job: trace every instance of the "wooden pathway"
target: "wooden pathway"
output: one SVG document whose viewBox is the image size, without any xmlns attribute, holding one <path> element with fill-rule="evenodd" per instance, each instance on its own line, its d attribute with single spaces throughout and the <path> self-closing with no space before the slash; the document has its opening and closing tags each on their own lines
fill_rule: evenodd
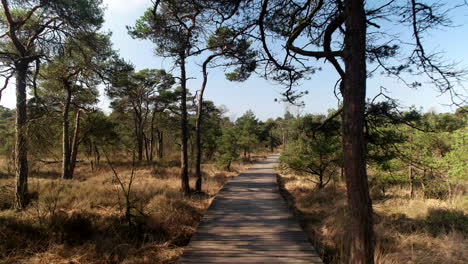
<svg viewBox="0 0 468 264">
<path fill-rule="evenodd" d="M 273 167 L 277 164 L 278 155 L 274 155 L 250 168 L 247 172 L 241 174 L 226 184 L 214 200 L 181 258 L 180 263 L 318 263 L 322 262 L 315 250 L 293 216 L 279 192 Z"/>
</svg>

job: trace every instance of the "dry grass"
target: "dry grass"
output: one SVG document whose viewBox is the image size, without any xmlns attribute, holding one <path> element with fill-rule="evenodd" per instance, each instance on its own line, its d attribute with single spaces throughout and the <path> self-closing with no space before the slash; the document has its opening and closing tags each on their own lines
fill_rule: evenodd
<svg viewBox="0 0 468 264">
<path fill-rule="evenodd" d="M 421 198 L 409 199 L 405 189 L 396 187 L 389 190 L 385 196 L 374 200 L 375 223 L 374 228 L 376 232 L 376 263 L 419 263 L 423 264 L 432 263 L 468 263 L 468 196 L 464 193 L 460 193 L 450 200 L 425 199 Z M 348 213 L 345 188 L 342 184 L 330 185 L 321 190 L 316 189 L 314 185 L 290 174 L 277 178 L 283 187 L 283 192 L 287 199 L 298 215 L 304 228 L 315 243 L 327 263 L 348 263 L 346 259 L 346 246 L 351 238 L 347 225 Z"/>
<path fill-rule="evenodd" d="M 132 212 L 132 225 L 125 221 L 123 209 L 123 193 L 106 164 L 94 171 L 82 162 L 77 168 L 75 179 L 66 181 L 59 179 L 60 164 L 35 165 L 29 182 L 29 187 L 32 194 L 32 204 L 23 212 L 17 212 L 11 209 L 14 198 L 14 178 L 6 172 L 5 161 L 0 161 L 0 263 L 162 263 L 175 263 L 179 257 L 213 198 L 228 179 L 236 175 L 247 166 L 235 163 L 233 172 L 220 171 L 210 164 L 203 165 L 205 180 L 202 193 L 184 197 L 180 191 L 180 182 L 178 174 L 177 162 L 163 162 L 152 167 L 142 166 L 137 168 L 131 194 L 131 201 L 134 208 Z M 128 163 L 116 164 L 116 169 L 124 181 L 128 181 L 131 170 Z M 193 177 L 190 184 L 195 184 Z"/>
</svg>

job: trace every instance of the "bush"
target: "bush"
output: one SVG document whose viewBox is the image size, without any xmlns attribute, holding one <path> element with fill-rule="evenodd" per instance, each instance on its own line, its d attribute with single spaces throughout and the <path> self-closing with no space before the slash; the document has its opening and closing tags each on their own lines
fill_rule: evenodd
<svg viewBox="0 0 468 264">
<path fill-rule="evenodd" d="M 442 200 L 448 197 L 449 195 L 449 189 L 446 183 L 441 181 L 442 180 L 438 180 L 432 179 L 434 180 L 428 181 L 425 183 L 424 192 L 424 197 L 430 199 L 437 199 Z"/>
<path fill-rule="evenodd" d="M 464 212 L 459 210 L 447 209 L 433 209 L 428 210 L 428 215 L 425 221 L 429 232 L 435 236 L 441 233 L 448 233 L 454 230 L 459 231 L 465 235 L 468 235 L 468 215 Z"/>
</svg>

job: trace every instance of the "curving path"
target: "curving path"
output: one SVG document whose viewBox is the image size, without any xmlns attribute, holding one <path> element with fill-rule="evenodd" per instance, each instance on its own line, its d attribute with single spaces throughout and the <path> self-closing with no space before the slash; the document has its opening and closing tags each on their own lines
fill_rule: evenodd
<svg viewBox="0 0 468 264">
<path fill-rule="evenodd" d="M 274 155 L 258 163 L 226 184 L 214 200 L 181 258 L 180 263 L 319 263 L 323 263 L 315 250 L 308 240 L 307 236 L 302 230 L 278 190 L 274 168 L 277 163 L 278 155 Z"/>
</svg>

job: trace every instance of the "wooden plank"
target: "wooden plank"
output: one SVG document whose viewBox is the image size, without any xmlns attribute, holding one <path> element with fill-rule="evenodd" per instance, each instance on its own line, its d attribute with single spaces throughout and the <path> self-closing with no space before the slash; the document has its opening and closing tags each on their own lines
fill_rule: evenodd
<svg viewBox="0 0 468 264">
<path fill-rule="evenodd" d="M 197 258 L 183 258 L 181 263 L 200 263 L 209 264 L 213 263 L 220 264 L 224 263 L 229 264 L 249 263 L 254 264 L 254 263 L 265 264 L 321 264 L 323 263 L 319 257 L 311 258 L 310 257 L 306 258 L 281 257 L 270 257 L 264 256 L 260 257 L 244 256 L 233 257 L 215 256 L 204 256 Z"/>
<path fill-rule="evenodd" d="M 280 241 L 272 241 L 270 242 L 266 241 L 260 244 L 256 241 L 239 241 L 230 240 L 226 241 L 206 241 L 198 243 L 194 243 L 190 246 L 198 252 L 201 250 L 218 250 L 221 246 L 224 251 L 237 250 L 254 249 L 262 251 L 279 251 L 277 250 L 286 251 L 311 251 L 315 252 L 314 248 L 313 248 L 308 244 L 303 243 L 301 244 L 286 244 Z"/>
<path fill-rule="evenodd" d="M 256 250 L 223 250 L 223 252 L 217 252 L 215 257 L 223 257 L 227 258 L 240 257 L 249 257 L 253 258 L 257 257 L 280 258 L 288 257 L 292 258 L 303 259 L 307 259 L 311 257 L 311 254 L 315 255 L 315 257 L 319 257 L 317 256 L 314 251 L 297 251 L 299 250 L 291 251 L 281 251 L 273 250 L 267 251 L 255 249 Z M 202 250 L 199 252 L 191 251 L 184 254 L 188 258 L 202 257 L 206 256 L 210 256 L 213 250 Z"/>
<path fill-rule="evenodd" d="M 277 154 L 262 162 L 260 162 L 225 185 L 215 199 L 181 258 L 179 263 L 322 263 L 317 253 L 289 210 L 285 202 L 279 193 L 274 168 L 277 164 Z"/>
</svg>

